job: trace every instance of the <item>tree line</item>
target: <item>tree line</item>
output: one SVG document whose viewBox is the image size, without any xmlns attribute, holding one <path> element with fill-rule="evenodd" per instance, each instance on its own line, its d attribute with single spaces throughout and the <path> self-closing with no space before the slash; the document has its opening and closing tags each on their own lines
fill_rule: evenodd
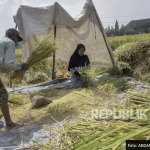
<svg viewBox="0 0 150 150">
<path fill-rule="evenodd" d="M 122 24 L 121 28 L 119 28 L 119 25 L 117 20 L 116 19 L 115 27 L 115 29 L 112 25 L 111 28 L 109 24 L 107 29 L 106 27 L 105 30 L 108 37 L 117 36 L 129 35 L 138 34 L 146 33 L 150 33 L 150 20 L 146 22 L 131 21 L 126 27 Z"/>
</svg>

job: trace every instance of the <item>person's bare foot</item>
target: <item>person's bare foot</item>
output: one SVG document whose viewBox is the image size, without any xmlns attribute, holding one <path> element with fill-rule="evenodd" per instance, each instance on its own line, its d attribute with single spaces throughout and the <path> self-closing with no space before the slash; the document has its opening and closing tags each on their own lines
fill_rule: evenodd
<svg viewBox="0 0 150 150">
<path fill-rule="evenodd" d="M 3 116 L 3 114 L 0 114 L 0 120 Z"/>
<path fill-rule="evenodd" d="M 12 123 L 14 122 L 11 123 L 7 125 L 6 126 L 7 129 L 19 128 L 24 126 L 24 123 Z"/>
</svg>

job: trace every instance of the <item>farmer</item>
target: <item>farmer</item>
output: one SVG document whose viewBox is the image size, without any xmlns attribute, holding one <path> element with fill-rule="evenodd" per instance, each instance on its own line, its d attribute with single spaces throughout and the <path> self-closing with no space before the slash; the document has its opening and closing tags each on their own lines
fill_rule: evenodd
<svg viewBox="0 0 150 150">
<path fill-rule="evenodd" d="M 71 77 L 71 83 L 70 88 L 80 87 L 78 86 L 84 87 L 86 83 L 87 82 L 83 80 L 79 72 L 78 71 L 80 66 L 83 71 L 85 67 L 85 66 L 89 68 L 90 68 L 90 61 L 87 55 L 84 55 L 85 50 L 85 46 L 82 44 L 78 44 L 78 45 L 75 51 L 71 57 L 69 62 L 68 71 L 71 71 L 72 76 Z M 92 86 L 94 84 L 92 80 L 92 84 L 91 82 Z"/>
<path fill-rule="evenodd" d="M 0 72 L 7 73 L 12 70 L 25 70 L 25 71 L 29 69 L 29 65 L 27 63 L 21 64 L 15 64 L 15 47 L 17 44 L 19 42 L 23 40 L 19 35 L 19 32 L 16 30 L 12 28 L 11 28 L 7 30 L 4 38 L 0 39 Z M 2 113 L 0 116 L 0 119 L 3 115 L 4 116 L 6 124 L 6 128 L 12 129 L 10 128 L 18 127 L 16 128 L 23 126 L 23 123 L 15 123 L 11 120 L 9 111 L 8 102 L 8 94 L 3 84 L 1 78 L 0 81 L 0 105 Z"/>
</svg>

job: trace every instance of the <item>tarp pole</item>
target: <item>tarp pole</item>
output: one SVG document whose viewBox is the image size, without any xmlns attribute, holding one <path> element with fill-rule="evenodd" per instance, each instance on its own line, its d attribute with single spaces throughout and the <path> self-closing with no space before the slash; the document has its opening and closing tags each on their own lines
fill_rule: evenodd
<svg viewBox="0 0 150 150">
<path fill-rule="evenodd" d="M 15 29 L 17 29 L 17 25 L 16 23 Z"/>
<path fill-rule="evenodd" d="M 53 59 L 53 63 L 52 76 L 52 80 L 54 80 L 54 76 L 55 66 L 55 53 L 54 51 Z M 54 26 L 54 40 L 56 37 L 56 23 Z"/>
</svg>

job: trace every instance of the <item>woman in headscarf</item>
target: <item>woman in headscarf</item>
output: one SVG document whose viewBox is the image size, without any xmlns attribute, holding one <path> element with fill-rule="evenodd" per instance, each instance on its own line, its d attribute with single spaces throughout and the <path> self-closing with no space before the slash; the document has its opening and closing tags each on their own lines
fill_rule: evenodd
<svg viewBox="0 0 150 150">
<path fill-rule="evenodd" d="M 71 79 L 71 84 L 70 88 L 73 88 L 81 86 L 81 87 L 85 85 L 84 84 L 86 81 L 83 80 L 79 72 L 78 73 L 79 67 L 82 67 L 83 70 L 85 66 L 88 67 L 90 67 L 90 61 L 87 55 L 84 55 L 85 50 L 85 46 L 82 44 L 78 44 L 78 45 L 75 51 L 71 57 L 69 62 L 68 71 L 71 71 L 72 74 Z M 94 84 L 93 82 L 92 84 Z"/>
</svg>

